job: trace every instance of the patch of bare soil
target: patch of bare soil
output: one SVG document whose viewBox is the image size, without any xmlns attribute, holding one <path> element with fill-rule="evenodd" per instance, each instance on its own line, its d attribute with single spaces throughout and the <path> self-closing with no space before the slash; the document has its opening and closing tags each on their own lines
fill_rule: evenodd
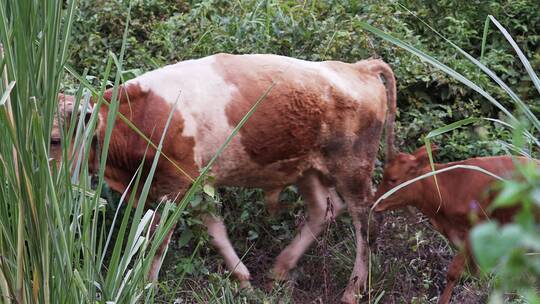
<svg viewBox="0 0 540 304">
<path fill-rule="evenodd" d="M 318 241 L 301 259 L 298 265 L 291 273 L 291 280 L 282 288 L 285 292 L 267 292 L 269 273 L 275 258 L 291 239 L 298 221 L 286 214 L 285 219 L 290 229 L 288 238 L 276 236 L 272 233 L 271 224 L 258 223 L 263 231 L 255 241 L 246 240 L 246 231 L 242 231 L 241 224 L 235 223 L 236 231 L 231 229 L 231 239 L 236 239 L 235 247 L 245 263 L 252 275 L 252 286 L 259 296 L 237 302 L 245 303 L 338 303 L 348 280 L 354 259 L 354 250 L 353 235 L 350 224 L 346 218 L 331 224 Z M 361 299 L 359 303 L 436 303 L 439 295 L 445 284 L 446 268 L 453 256 L 453 250 L 442 236 L 431 227 L 428 221 L 419 214 L 412 215 L 404 211 L 386 212 L 384 220 L 379 228 L 379 235 L 371 247 L 372 251 L 370 260 L 371 282 L 369 290 Z M 461 282 L 454 289 L 452 303 L 485 303 L 487 298 L 488 284 L 465 274 Z M 209 275 L 196 270 L 193 275 L 188 275 L 181 286 L 177 286 L 177 291 L 188 304 L 196 301 L 188 294 L 202 290 L 208 285 Z M 223 261 L 214 250 L 203 245 L 198 256 L 210 274 L 226 277 Z M 175 256 L 187 256 L 186 248 L 169 255 L 165 262 L 165 277 L 174 282 L 174 276 L 170 273 L 177 262 Z"/>
<path fill-rule="evenodd" d="M 426 218 L 419 213 L 413 215 L 404 211 L 388 212 L 379 228 L 379 234 L 371 248 L 371 271 L 372 281 L 369 296 L 365 294 L 359 303 L 432 303 L 436 303 L 445 285 L 447 266 L 455 253 L 443 236 L 433 229 Z M 333 223 L 319 241 L 301 260 L 297 268 L 292 271 L 290 284 L 293 286 L 292 297 L 294 303 L 338 303 L 352 268 L 354 253 L 352 234 L 346 223 Z M 465 273 L 460 284 L 455 287 L 451 303 L 477 304 L 487 302 L 487 288 L 484 283 Z M 247 265 L 254 275 L 254 286 L 263 286 L 267 281 L 267 274 L 279 250 L 267 250 L 258 248 L 246 257 Z"/>
</svg>

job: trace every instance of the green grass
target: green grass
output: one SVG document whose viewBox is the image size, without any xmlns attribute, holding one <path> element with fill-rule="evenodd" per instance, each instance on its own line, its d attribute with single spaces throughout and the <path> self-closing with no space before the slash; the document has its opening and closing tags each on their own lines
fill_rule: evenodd
<svg viewBox="0 0 540 304">
<path fill-rule="evenodd" d="M 99 301 L 133 302 L 139 299 L 151 299 L 154 288 L 147 281 L 146 274 L 157 244 L 149 241 L 148 229 L 153 212 L 143 210 L 144 203 L 133 210 L 134 197 L 125 197 L 129 202 L 123 218 L 113 219 L 123 222 L 114 243 L 110 243 L 112 230 L 105 225 L 106 203 L 100 196 L 104 181 L 103 175 L 112 124 L 107 125 L 107 135 L 103 146 L 97 188 L 91 190 L 88 172 L 88 153 L 97 120 L 97 111 L 93 114 L 87 127 L 82 116 L 70 115 L 62 121 L 62 161 L 59 167 L 49 159 L 50 134 L 57 107 L 57 97 L 64 74 L 64 66 L 67 60 L 76 1 L 3 1 L 0 5 L 0 40 L 4 48 L 0 63 L 2 74 L 0 112 L 0 130 L 2 139 L 0 143 L 0 250 L 2 257 L 0 264 L 0 291 L 4 303 L 92 303 Z M 118 60 L 111 53 L 103 78 L 107 79 L 114 61 L 116 65 L 115 89 L 120 81 L 125 40 Z M 139 200 L 145 201 L 158 158 L 144 180 L 136 176 L 134 187 L 140 182 L 145 182 Z M 87 105 L 92 88 L 81 86 L 77 92 L 77 104 Z M 164 204 L 161 209 L 165 215 L 162 220 L 170 220 L 171 204 Z M 111 120 L 115 118 L 118 102 L 114 97 L 110 105 Z M 165 228 L 163 223 L 156 231 L 162 235 Z M 99 89 L 102 93 L 106 86 L 105 80 Z M 133 212 L 132 221 L 128 222 L 129 214 Z M 105 106 L 100 101 L 95 107 Z"/>
<path fill-rule="evenodd" d="M 91 94 L 97 101 L 89 123 L 85 125 L 83 116 L 67 115 L 65 120 L 59 119 L 62 132 L 62 161 L 59 167 L 49 160 L 50 134 L 57 106 L 57 96 L 64 73 L 76 1 L 67 2 L 67 10 L 62 9 L 64 1 L 6 1 L 0 7 L 2 21 L 0 35 L 5 51 L 2 55 L 0 67 L 3 71 L 0 102 L 2 135 L 0 160 L 1 169 L 0 243 L 2 258 L 0 266 L 0 288 L 4 302 L 31 302 L 35 303 L 112 301 L 119 302 L 152 301 L 154 296 L 154 284 L 149 284 L 147 275 L 153 256 L 167 233 L 176 222 L 195 193 L 203 190 L 206 174 L 222 151 L 246 121 L 273 86 L 269 87 L 236 127 L 198 177 L 177 206 L 165 201 L 158 208 L 162 218 L 150 243 L 149 229 L 154 210 L 143 210 L 163 144 L 164 133 L 158 144 L 148 142 L 157 152 L 148 174 L 142 179 L 140 169 L 132 179 L 131 189 L 142 187 L 139 197 L 122 195 L 117 208 L 126 205 L 120 219 L 116 211 L 112 223 L 119 222 L 119 228 L 114 230 L 106 225 L 106 202 L 100 198 L 104 183 L 104 172 L 111 135 L 118 112 L 118 89 L 123 73 L 122 65 L 130 19 L 128 15 L 119 56 L 109 53 L 102 83 L 98 89 L 93 87 L 80 75 L 72 69 L 67 70 L 83 84 L 77 89 L 75 109 L 80 104 L 86 108 Z M 109 108 L 104 141 L 100 151 L 97 188 L 91 190 L 88 172 L 88 155 L 101 106 Z M 99 98 L 106 88 L 113 65 L 115 70 L 112 100 L 108 101 Z M 24 15 L 35 16 L 29 23 L 22 23 Z M 172 117 L 170 112 L 164 134 Z M 135 198 L 139 202 L 134 209 Z"/>
</svg>

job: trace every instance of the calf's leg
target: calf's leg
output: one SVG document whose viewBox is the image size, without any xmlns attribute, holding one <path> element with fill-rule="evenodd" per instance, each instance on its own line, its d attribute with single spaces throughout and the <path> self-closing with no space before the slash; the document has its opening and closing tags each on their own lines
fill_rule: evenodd
<svg viewBox="0 0 540 304">
<path fill-rule="evenodd" d="M 298 184 L 299 191 L 307 205 L 308 217 L 307 221 L 293 240 L 279 255 L 276 259 L 272 272 L 275 280 L 287 280 L 289 271 L 297 264 L 299 259 L 321 232 L 325 225 L 329 220 L 338 216 L 341 212 L 343 204 L 337 195 L 322 184 L 316 172 L 312 171 L 306 173 L 302 179 Z"/>
<path fill-rule="evenodd" d="M 466 256 L 461 252 L 455 256 L 450 264 L 449 263 L 447 274 L 447 280 L 445 288 L 439 299 L 438 304 L 448 304 L 451 298 L 453 289 L 454 288 L 462 273 L 465 265 L 466 260 Z"/>
<path fill-rule="evenodd" d="M 202 216 L 203 224 L 207 227 L 210 236 L 212 244 L 216 247 L 224 259 L 227 267 L 231 273 L 239 280 L 241 288 L 249 286 L 250 274 L 246 266 L 242 262 L 236 253 L 227 235 L 226 227 L 221 219 L 215 216 L 208 214 Z"/>
</svg>

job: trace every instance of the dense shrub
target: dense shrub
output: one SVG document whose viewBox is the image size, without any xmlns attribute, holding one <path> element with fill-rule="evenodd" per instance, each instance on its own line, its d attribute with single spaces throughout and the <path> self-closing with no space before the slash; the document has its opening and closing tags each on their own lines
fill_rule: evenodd
<svg viewBox="0 0 540 304">
<path fill-rule="evenodd" d="M 213 0 L 197 1 L 147 0 L 132 1 L 130 26 L 125 66 L 131 72 L 125 77 L 133 77 L 139 73 L 177 61 L 200 57 L 220 52 L 241 53 L 272 53 L 312 60 L 341 60 L 350 62 L 373 56 L 381 56 L 394 67 L 399 86 L 399 119 L 398 137 L 408 150 L 420 144 L 420 136 L 437 127 L 470 116 L 499 117 L 496 109 L 460 84 L 409 54 L 371 36 L 356 25 L 356 20 L 366 20 L 389 33 L 433 54 L 442 61 L 493 92 L 499 89 L 470 62 L 462 57 L 421 21 L 425 21 L 444 36 L 475 56 L 480 57 L 484 22 L 488 14 L 494 15 L 503 25 L 512 30 L 511 34 L 529 57 L 534 68 L 540 66 L 540 28 L 534 26 L 540 23 L 539 4 L 536 0 L 488 1 L 425 1 L 411 0 L 401 1 L 403 7 L 391 1 L 383 5 L 378 1 L 269 1 L 253 0 L 235 1 Z M 76 43 L 71 62 L 79 69 L 88 68 L 91 75 L 98 75 L 104 68 L 104 59 L 108 51 L 118 52 L 129 6 L 127 1 L 97 1 L 84 0 L 78 13 L 74 37 Z M 538 112 L 540 99 L 530 91 L 531 83 L 502 35 L 496 31 L 490 31 L 483 60 L 522 96 Z M 458 159 L 473 155 L 496 154 L 502 150 L 489 139 L 500 138 L 503 131 L 493 126 L 472 127 L 446 136 L 444 142 L 447 159 Z M 509 105 L 503 94 L 495 94 L 504 104 Z"/>
</svg>

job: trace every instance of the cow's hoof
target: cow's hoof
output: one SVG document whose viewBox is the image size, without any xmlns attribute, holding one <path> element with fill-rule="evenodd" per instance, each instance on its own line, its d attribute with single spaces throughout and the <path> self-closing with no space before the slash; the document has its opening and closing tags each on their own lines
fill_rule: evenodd
<svg viewBox="0 0 540 304">
<path fill-rule="evenodd" d="M 286 270 L 286 267 L 275 266 L 271 272 L 271 278 L 275 281 L 285 281 L 289 280 L 289 272 L 287 268 Z"/>
<path fill-rule="evenodd" d="M 250 281 L 240 281 L 239 284 L 241 289 L 251 289 L 252 286 L 251 285 Z"/>
<path fill-rule="evenodd" d="M 355 294 L 350 292 L 345 292 L 342 297 L 341 299 L 341 303 L 348 304 L 357 304 L 357 302 Z"/>
<path fill-rule="evenodd" d="M 240 262 L 239 264 L 235 266 L 233 273 L 237 280 L 241 282 L 248 282 L 249 284 L 250 278 L 250 273 L 246 266 L 242 263 Z"/>
<path fill-rule="evenodd" d="M 267 292 L 271 292 L 274 288 L 280 284 L 289 280 L 289 272 L 283 267 L 275 266 L 267 275 L 268 279 L 266 283 L 265 284 L 265 289 Z"/>
<path fill-rule="evenodd" d="M 282 290 L 283 288 L 287 288 L 291 286 L 290 284 L 293 284 L 293 282 L 289 280 L 286 281 L 282 280 L 269 279 L 266 283 L 265 282 L 264 288 L 266 292 L 270 293 L 275 290 Z"/>
</svg>

